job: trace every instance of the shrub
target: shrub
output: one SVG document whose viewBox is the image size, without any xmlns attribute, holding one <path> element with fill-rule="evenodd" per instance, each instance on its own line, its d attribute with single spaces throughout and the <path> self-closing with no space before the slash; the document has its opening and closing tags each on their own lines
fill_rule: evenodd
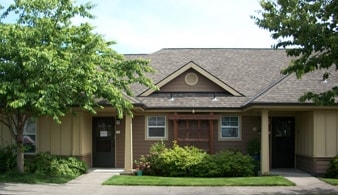
<svg viewBox="0 0 338 195">
<path fill-rule="evenodd" d="M 208 155 L 207 153 L 200 163 L 195 166 L 192 166 L 190 172 L 192 176 L 197 177 L 217 177 L 219 174 L 219 168 L 218 170 L 219 165 L 217 165 L 212 155 Z"/>
<path fill-rule="evenodd" d="M 87 169 L 87 167 L 85 163 L 73 157 L 61 157 L 53 155 L 47 152 L 43 152 L 36 155 L 32 160 L 28 162 L 26 168 L 26 172 L 54 176 L 78 176 L 84 173 L 86 173 Z"/>
<path fill-rule="evenodd" d="M 139 160 L 135 160 L 136 167 L 144 173 L 142 174 L 149 175 L 161 175 L 161 170 L 159 167 L 159 158 L 160 154 L 164 151 L 166 147 L 162 140 L 161 142 L 153 143 L 150 149 L 150 153 L 145 155 L 141 155 L 140 159 Z"/>
<path fill-rule="evenodd" d="M 144 174 L 153 175 L 169 176 L 202 177 L 230 177 L 251 176 L 255 176 L 255 164 L 253 159 L 248 155 L 244 155 L 240 152 L 226 151 L 211 155 L 202 150 L 192 146 L 188 146 L 180 147 L 175 141 L 172 148 L 165 148 L 164 144 L 157 143 L 152 146 L 150 154 L 144 155 L 137 161 L 135 161 L 138 168 L 144 172 Z"/>
<path fill-rule="evenodd" d="M 336 156 L 330 161 L 329 168 L 328 168 L 326 173 L 325 176 L 325 177 L 330 178 L 338 178 L 338 155 Z"/>
<path fill-rule="evenodd" d="M 4 173 L 14 169 L 16 166 L 16 146 L 14 145 L 10 145 L 12 146 L 7 146 L 1 149 L 0 150 L 0 173 Z"/>
<path fill-rule="evenodd" d="M 208 154 L 205 152 L 195 147 L 191 146 L 187 146 L 181 147 L 177 145 L 178 144 L 174 142 L 173 147 L 169 149 L 165 149 L 161 154 L 159 160 L 159 166 L 161 170 L 163 176 L 195 176 L 196 172 L 196 167 L 203 162 L 203 160 Z"/>
<path fill-rule="evenodd" d="M 253 159 L 248 155 L 243 155 L 243 154 L 239 152 L 229 151 L 224 151 L 213 155 L 213 158 L 215 162 L 218 166 L 218 174 L 220 174 L 216 176 L 227 177 L 235 177 L 250 176 L 254 176 L 255 174 L 255 164 Z"/>
</svg>

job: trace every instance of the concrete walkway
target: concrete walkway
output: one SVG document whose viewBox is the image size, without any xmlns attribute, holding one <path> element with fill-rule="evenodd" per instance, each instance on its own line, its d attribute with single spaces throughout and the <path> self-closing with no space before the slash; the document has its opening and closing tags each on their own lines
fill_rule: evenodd
<svg viewBox="0 0 338 195">
<path fill-rule="evenodd" d="M 285 187 L 278 187 L 274 186 L 270 187 L 236 187 L 238 186 L 230 187 L 160 187 L 138 186 L 109 186 L 101 185 L 103 181 L 104 181 L 113 175 L 119 174 L 120 170 L 98 169 L 93 169 L 87 174 L 81 176 L 65 184 L 52 184 L 38 185 L 22 184 L 4 183 L 0 184 L 0 194 L 47 194 L 56 195 L 81 194 L 85 195 L 94 194 L 131 195 L 135 194 L 140 195 L 144 194 L 149 195 L 161 195 L 182 194 L 186 195 L 213 194 L 288 194 L 338 194 L 338 187 L 329 185 L 310 175 L 301 171 L 292 169 L 286 170 L 273 170 L 271 174 L 276 174 L 281 175 L 294 182 L 297 186 Z"/>
</svg>

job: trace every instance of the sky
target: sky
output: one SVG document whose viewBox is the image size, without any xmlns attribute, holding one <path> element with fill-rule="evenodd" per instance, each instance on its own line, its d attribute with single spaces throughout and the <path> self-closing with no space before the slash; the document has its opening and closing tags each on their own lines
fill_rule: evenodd
<svg viewBox="0 0 338 195">
<path fill-rule="evenodd" d="M 90 12 L 96 16 L 95 20 L 88 21 L 95 27 L 95 32 L 103 35 L 107 41 L 115 41 L 116 43 L 113 47 L 118 53 L 127 54 L 152 53 L 164 48 L 270 48 L 274 43 L 268 31 L 258 27 L 250 17 L 252 15 L 258 15 L 255 11 L 260 9 L 259 0 L 91 0 L 97 6 Z M 1 0 L 4 5 L 12 0 Z M 77 0 L 78 3 L 87 2 L 86 0 Z"/>
</svg>

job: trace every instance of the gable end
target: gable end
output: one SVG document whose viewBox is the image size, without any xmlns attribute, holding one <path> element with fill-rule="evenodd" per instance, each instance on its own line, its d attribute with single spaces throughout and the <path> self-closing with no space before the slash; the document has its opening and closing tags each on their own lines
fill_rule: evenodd
<svg viewBox="0 0 338 195">
<path fill-rule="evenodd" d="M 198 82 L 199 77 L 196 75 L 199 74 L 206 78 L 219 87 L 233 96 L 242 96 L 242 95 L 231 87 L 226 84 L 193 62 L 191 61 L 173 73 L 156 84 L 156 86 L 160 89 L 172 81 L 191 69 L 195 71 L 196 71 L 196 73 L 192 72 L 190 72 L 186 74 L 184 79 L 186 84 L 192 86 L 196 85 Z M 148 96 L 155 92 L 155 90 L 153 89 L 149 89 L 140 95 L 142 97 Z"/>
</svg>

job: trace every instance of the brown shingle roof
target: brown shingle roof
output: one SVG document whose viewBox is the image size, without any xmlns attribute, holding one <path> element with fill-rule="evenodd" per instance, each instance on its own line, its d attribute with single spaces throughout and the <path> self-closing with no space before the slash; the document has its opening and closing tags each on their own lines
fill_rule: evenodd
<svg viewBox="0 0 338 195">
<path fill-rule="evenodd" d="M 253 103 L 297 103 L 300 96 L 304 95 L 304 93 L 309 92 L 321 93 L 330 89 L 337 85 L 338 81 L 338 77 L 337 70 L 336 72 L 333 67 L 328 70 L 319 70 L 306 74 L 300 79 L 296 78 L 295 74 L 290 75 L 285 79 L 267 91 L 259 97 L 254 100 L 253 99 Z M 323 82 L 323 74 L 325 71 L 329 71 L 331 75 L 327 81 L 328 82 Z"/>
<path fill-rule="evenodd" d="M 320 80 L 321 78 L 318 72 L 304 76 L 302 80 L 297 80 L 293 74 L 286 77 L 280 73 L 282 69 L 289 65 L 290 59 L 286 55 L 285 50 L 261 49 L 231 49 L 211 48 L 191 49 L 187 48 L 185 49 L 163 49 L 154 53 L 146 55 L 126 55 L 127 58 L 141 57 L 150 60 L 150 65 L 156 70 L 155 74 L 148 75 L 156 84 L 163 80 L 171 74 L 181 68 L 189 62 L 193 62 L 204 69 L 209 73 L 237 91 L 244 96 L 238 97 L 218 97 L 218 101 L 211 102 L 211 97 L 187 97 L 183 96 L 175 98 L 175 101 L 170 101 L 166 98 L 156 96 L 140 97 L 136 98 L 148 108 L 176 108 L 191 107 L 214 108 L 240 108 L 251 103 L 297 103 L 299 96 L 308 90 L 320 91 L 324 89 Z M 133 87 L 136 97 L 148 89 L 143 86 L 136 85 Z M 336 79 L 331 82 L 337 83 Z"/>
</svg>

